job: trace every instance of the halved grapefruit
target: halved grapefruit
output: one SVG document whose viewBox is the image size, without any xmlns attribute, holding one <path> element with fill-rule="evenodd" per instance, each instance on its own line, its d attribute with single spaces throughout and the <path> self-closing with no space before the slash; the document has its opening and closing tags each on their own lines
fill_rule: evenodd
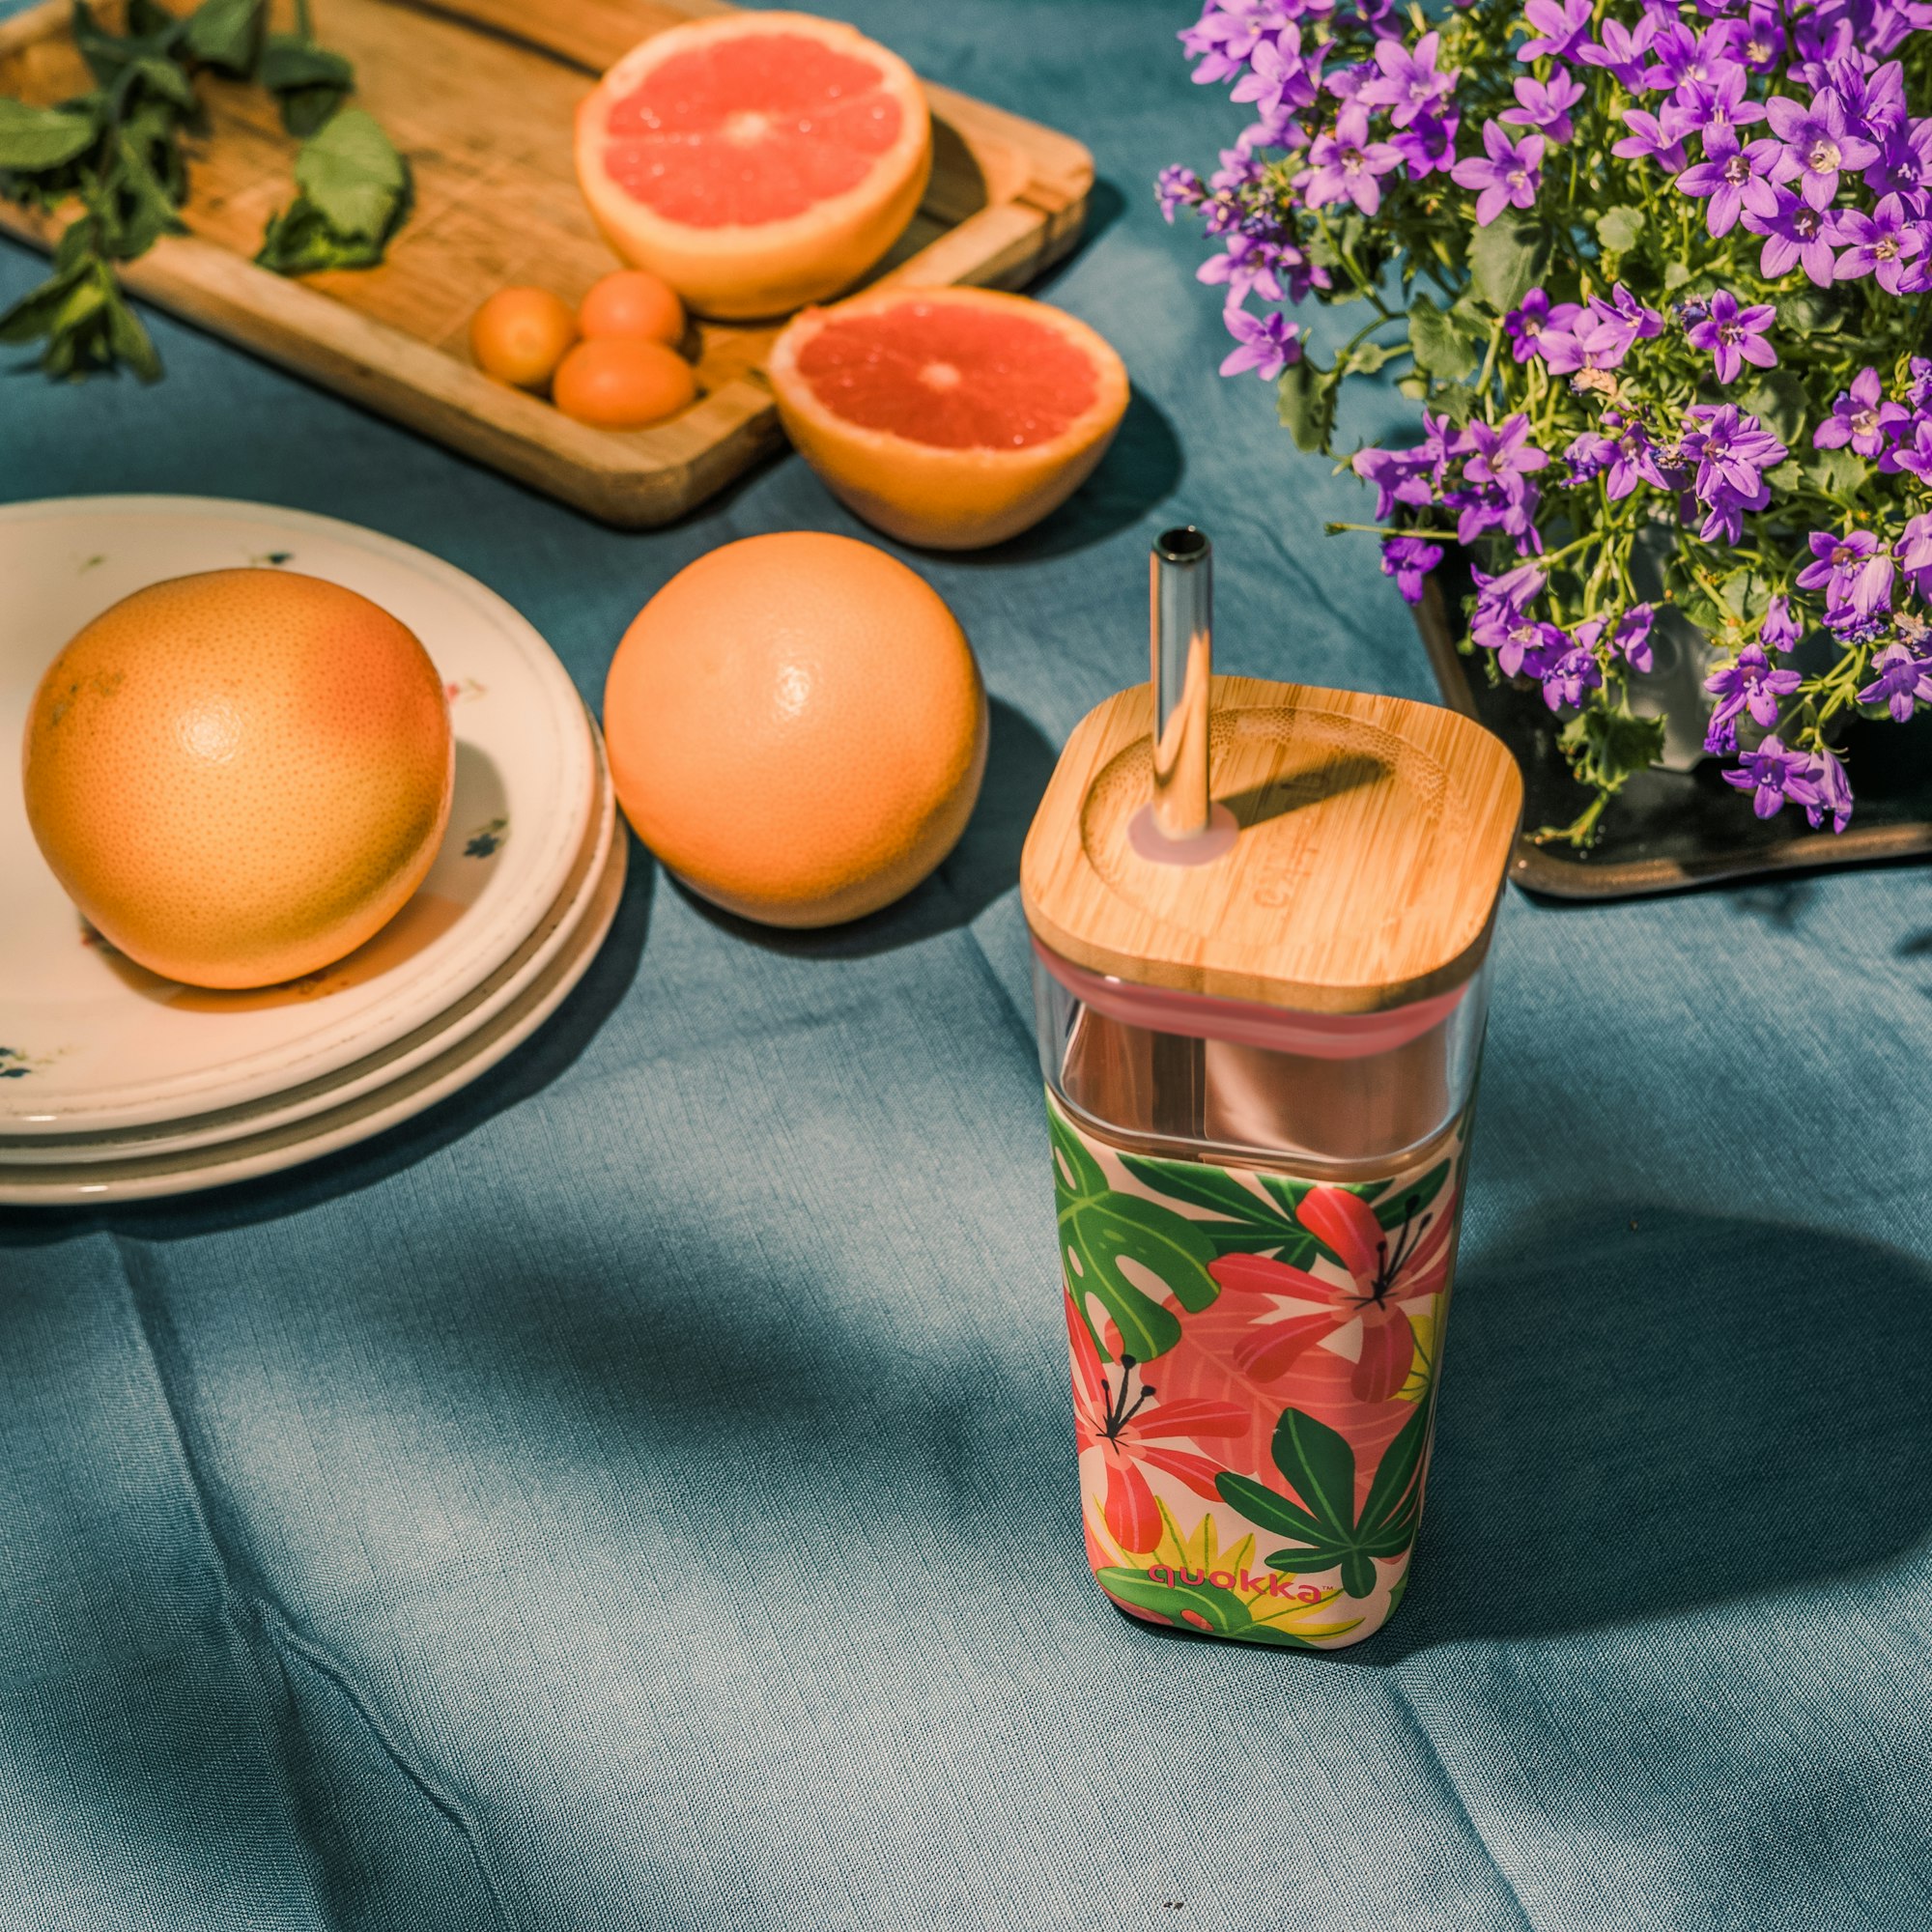
<svg viewBox="0 0 1932 1932">
<path fill-rule="evenodd" d="M 969 288 L 915 289 L 886 287 L 798 315 L 775 342 L 767 368 L 784 425 L 795 446 L 834 494 L 864 519 L 901 541 L 936 549 L 969 549 L 996 543 L 1032 526 L 1063 503 L 1095 468 L 1124 414 L 1130 390 L 1125 369 L 1113 348 L 1088 325 L 1050 305 L 1015 295 Z"/>
<path fill-rule="evenodd" d="M 902 60 L 848 26 L 794 12 L 728 14 L 673 27 L 637 45 L 609 71 L 577 112 L 576 159 L 580 183 L 595 220 L 625 262 L 657 273 L 699 313 L 726 319 L 781 315 L 849 286 L 892 247 L 918 209 L 932 165 L 930 117 L 919 79 Z"/>
</svg>

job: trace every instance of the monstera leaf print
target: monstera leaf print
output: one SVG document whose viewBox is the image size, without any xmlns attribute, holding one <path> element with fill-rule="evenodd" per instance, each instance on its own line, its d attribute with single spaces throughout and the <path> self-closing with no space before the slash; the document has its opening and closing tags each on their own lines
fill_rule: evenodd
<svg viewBox="0 0 1932 1932">
<path fill-rule="evenodd" d="M 1398 1558 L 1409 1548 L 1418 1526 L 1422 1498 L 1422 1475 L 1433 1404 L 1421 1401 L 1384 1454 L 1358 1512 L 1355 1505 L 1356 1454 L 1344 1435 L 1293 1407 L 1282 1414 L 1273 1435 L 1273 1460 L 1293 1492 L 1292 1496 L 1236 1472 L 1222 1473 L 1216 1486 L 1222 1499 L 1263 1529 L 1292 1540 L 1295 1547 L 1274 1552 L 1265 1559 L 1267 1567 L 1302 1576 L 1339 1567 L 1344 1592 L 1352 1598 L 1372 1595 L 1378 1578 L 1374 1560 Z"/>
<path fill-rule="evenodd" d="M 1315 1237 L 1293 1216 L 1310 1184 L 1282 1176 L 1256 1174 L 1259 1194 L 1229 1171 L 1204 1163 L 1122 1154 L 1122 1168 L 1151 1191 L 1213 1216 L 1194 1223 L 1220 1253 L 1236 1250 L 1267 1250 L 1297 1265 L 1305 1265 L 1321 1253 Z"/>
<path fill-rule="evenodd" d="M 1208 1272 L 1216 1251 L 1198 1225 L 1158 1204 L 1110 1188 L 1097 1162 L 1053 1108 L 1049 1107 L 1061 1246 L 1068 1292 L 1103 1357 L 1114 1360 L 1110 1340 L 1094 1329 L 1087 1297 L 1096 1297 L 1118 1331 L 1120 1353 L 1144 1363 L 1165 1353 L 1180 1340 L 1181 1325 L 1173 1310 L 1164 1305 L 1169 1295 L 1186 1311 L 1200 1311 L 1214 1300 L 1219 1291 Z"/>
</svg>

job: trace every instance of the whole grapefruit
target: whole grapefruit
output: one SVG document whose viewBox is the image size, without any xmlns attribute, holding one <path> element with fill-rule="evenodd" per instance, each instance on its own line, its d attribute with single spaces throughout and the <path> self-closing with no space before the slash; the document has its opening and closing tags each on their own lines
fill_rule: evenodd
<svg viewBox="0 0 1932 1932">
<path fill-rule="evenodd" d="M 931 122 L 923 88 L 905 62 L 847 25 L 797 12 L 735 12 L 673 26 L 641 42 L 609 70 L 576 115 L 575 156 L 580 185 L 595 221 L 626 264 L 656 273 L 700 315 L 730 319 L 775 316 L 845 289 L 887 253 L 917 213 L 931 171 Z"/>
<path fill-rule="evenodd" d="M 322 968 L 362 944 L 401 909 L 432 864 L 449 815 L 454 752 L 442 681 L 411 630 L 370 600 L 338 585 L 280 569 L 241 567 L 163 581 L 124 599 L 81 629 L 47 668 L 29 709 L 22 762 L 27 816 L 45 861 L 80 911 L 113 945 L 152 971 L 203 987 L 235 988 L 270 984 Z"/>
<path fill-rule="evenodd" d="M 794 532 L 754 536 L 715 550 L 674 576 L 642 610 L 622 639 L 607 680 L 603 720 L 616 794 L 637 834 L 696 893 L 732 912 L 776 926 L 815 927 L 857 918 L 900 897 L 940 864 L 967 825 L 983 776 L 987 740 L 986 697 L 968 639 L 948 606 L 918 574 L 870 545 L 834 534 Z"/>
</svg>

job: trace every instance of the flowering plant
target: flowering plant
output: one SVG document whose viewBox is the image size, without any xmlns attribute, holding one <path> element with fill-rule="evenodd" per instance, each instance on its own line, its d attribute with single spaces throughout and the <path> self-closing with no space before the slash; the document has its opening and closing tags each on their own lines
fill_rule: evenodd
<svg viewBox="0 0 1932 1932">
<path fill-rule="evenodd" d="M 1714 645 L 1704 746 L 1763 818 L 1790 804 L 1842 831 L 1854 809 L 1840 728 L 1858 714 L 1908 719 L 1932 688 L 1932 342 L 1921 295 L 1932 285 L 1932 0 L 1210 0 L 1182 39 L 1199 84 L 1224 84 L 1257 115 L 1208 179 L 1176 165 L 1159 177 L 1162 211 L 1196 210 L 1218 245 L 1199 278 L 1223 290 L 1233 348 L 1220 369 L 1277 384 L 1282 418 L 1304 448 L 1331 450 L 1338 384 L 1396 365 L 1398 389 L 1422 405 L 1418 442 L 1355 452 L 1351 468 L 1378 492 L 1375 524 L 1382 565 L 1411 603 L 1453 542 L 1473 565 L 1468 639 L 1502 676 L 1537 682 L 1589 803 L 1558 836 L 1586 843 L 1617 789 L 1662 753 L 1665 722 L 1633 708 L 1633 679 L 1649 670 L 1659 607 L 1673 604 Z M 1307 301 L 1366 305 L 1367 318 L 1324 368 L 1290 310 Z"/>
</svg>

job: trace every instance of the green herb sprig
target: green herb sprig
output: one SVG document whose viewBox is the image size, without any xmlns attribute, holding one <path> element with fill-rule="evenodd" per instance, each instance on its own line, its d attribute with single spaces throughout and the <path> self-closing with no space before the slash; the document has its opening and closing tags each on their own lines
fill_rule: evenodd
<svg viewBox="0 0 1932 1932">
<path fill-rule="evenodd" d="M 61 235 L 49 277 L 0 316 L 0 344 L 43 344 L 38 365 L 51 380 L 75 380 L 127 367 L 145 382 L 161 376 L 159 355 L 121 286 L 116 265 L 136 259 L 165 234 L 185 232 L 180 213 L 189 187 L 181 137 L 205 124 L 195 83 L 203 71 L 255 80 L 276 97 L 285 128 L 305 139 L 295 162 L 297 200 L 270 222 L 257 261 L 291 275 L 329 267 L 365 267 L 377 262 L 410 210 L 409 167 L 371 115 L 342 106 L 355 79 L 351 63 L 315 42 L 306 0 L 298 0 L 294 33 L 268 32 L 268 0 L 204 0 L 190 14 L 174 15 L 151 0 L 129 0 L 124 33 L 108 30 L 84 0 L 75 0 L 71 32 L 96 85 L 86 95 L 47 107 L 0 97 L 0 195 L 43 213 L 76 202 L 79 209 Z"/>
</svg>

